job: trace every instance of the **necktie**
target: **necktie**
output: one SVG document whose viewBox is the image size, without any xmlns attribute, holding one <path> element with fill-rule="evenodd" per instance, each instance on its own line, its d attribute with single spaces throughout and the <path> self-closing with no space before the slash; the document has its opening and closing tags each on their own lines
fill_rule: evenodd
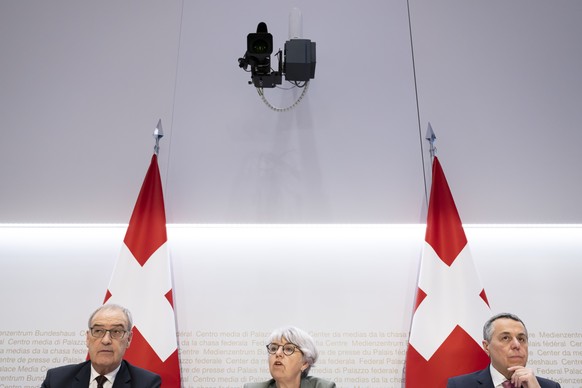
<svg viewBox="0 0 582 388">
<path fill-rule="evenodd" d="M 104 375 L 100 375 L 95 379 L 97 382 L 97 388 L 103 388 L 104 386 L 103 384 L 107 381 L 108 381 L 106 377 Z"/>
<path fill-rule="evenodd" d="M 503 388 L 515 388 L 515 386 L 508 380 L 507 380 L 502 383 Z"/>
</svg>

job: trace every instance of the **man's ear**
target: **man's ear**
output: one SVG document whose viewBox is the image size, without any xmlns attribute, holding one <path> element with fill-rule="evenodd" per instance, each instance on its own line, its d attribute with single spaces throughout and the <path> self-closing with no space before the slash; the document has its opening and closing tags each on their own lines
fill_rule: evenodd
<svg viewBox="0 0 582 388">
<path fill-rule="evenodd" d="M 489 345 L 488 341 L 484 340 L 483 339 L 482 344 L 483 348 L 485 352 L 486 352 L 489 357 L 490 354 L 488 349 Z"/>
</svg>

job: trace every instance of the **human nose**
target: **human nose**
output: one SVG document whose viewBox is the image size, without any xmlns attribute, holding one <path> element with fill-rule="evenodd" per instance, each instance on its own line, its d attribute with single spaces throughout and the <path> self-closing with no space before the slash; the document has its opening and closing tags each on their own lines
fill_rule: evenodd
<svg viewBox="0 0 582 388">
<path fill-rule="evenodd" d="M 102 338 L 101 337 L 101 342 L 107 344 L 112 342 L 112 340 L 111 336 L 110 331 L 107 330 Z"/>
<path fill-rule="evenodd" d="M 521 346 L 521 344 L 518 338 L 513 338 L 511 342 L 511 346 L 514 348 L 520 348 Z"/>
</svg>

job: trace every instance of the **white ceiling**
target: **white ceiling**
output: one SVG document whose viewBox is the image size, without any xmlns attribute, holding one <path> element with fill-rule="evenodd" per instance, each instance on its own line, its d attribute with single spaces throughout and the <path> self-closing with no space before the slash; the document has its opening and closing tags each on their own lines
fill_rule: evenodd
<svg viewBox="0 0 582 388">
<path fill-rule="evenodd" d="M 531 0 L 472 2 L 458 0 L 272 1 L 152 0 L 81 2 L 70 0 L 0 1 L 0 115 L 3 127 L 0 157 L 0 223 L 127 223 L 153 151 L 153 129 L 161 117 L 166 135 L 161 141 L 160 160 L 168 223 L 424 223 L 426 184 L 430 184 L 430 170 L 425 133 L 429 121 L 437 135 L 436 150 L 465 223 L 582 223 L 581 147 L 582 143 L 582 46 L 582 2 L 575 0 Z M 265 106 L 236 62 L 246 49 L 246 36 L 261 20 L 267 23 L 277 49 L 288 39 L 288 14 L 296 6 L 303 13 L 303 36 L 317 43 L 317 69 L 305 98 L 290 112 L 276 113 Z M 265 90 L 273 104 L 285 107 L 299 91 Z"/>
</svg>

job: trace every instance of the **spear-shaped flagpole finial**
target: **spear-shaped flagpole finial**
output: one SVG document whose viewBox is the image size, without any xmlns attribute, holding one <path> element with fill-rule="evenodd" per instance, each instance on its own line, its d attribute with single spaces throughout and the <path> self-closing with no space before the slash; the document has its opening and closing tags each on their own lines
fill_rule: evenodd
<svg viewBox="0 0 582 388">
<path fill-rule="evenodd" d="M 429 121 L 427 131 L 425 137 L 425 139 L 429 141 L 430 145 L 429 151 L 430 153 L 431 158 L 435 158 L 434 157 L 436 153 L 436 148 L 434 144 L 436 140 L 436 136 L 434 132 L 430 123 Z"/>
<path fill-rule="evenodd" d="M 162 125 L 161 119 L 159 119 L 159 120 L 155 129 L 154 128 L 153 136 L 155 140 L 155 144 L 154 149 L 155 154 L 158 155 L 159 151 L 159 141 L 163 136 L 164 135 Z"/>
</svg>

